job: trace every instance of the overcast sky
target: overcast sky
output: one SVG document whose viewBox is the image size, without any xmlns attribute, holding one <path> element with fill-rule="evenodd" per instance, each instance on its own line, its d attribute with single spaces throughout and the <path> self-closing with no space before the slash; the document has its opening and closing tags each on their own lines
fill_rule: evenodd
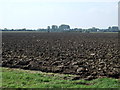
<svg viewBox="0 0 120 90">
<path fill-rule="evenodd" d="M 71 28 L 87 28 L 94 27 L 103 28 L 107 28 L 110 26 L 117 26 L 118 24 L 118 1 L 120 0 L 0 0 L 0 28 L 23 28 L 34 29 L 43 28 L 47 28 L 47 26 L 56 25 L 67 24 L 71 26 Z"/>
</svg>

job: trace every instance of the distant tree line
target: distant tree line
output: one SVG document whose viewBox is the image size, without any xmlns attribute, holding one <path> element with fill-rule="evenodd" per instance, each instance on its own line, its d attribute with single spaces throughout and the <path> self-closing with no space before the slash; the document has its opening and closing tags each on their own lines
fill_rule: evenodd
<svg viewBox="0 0 120 90">
<path fill-rule="evenodd" d="M 119 32 L 119 30 L 117 26 L 108 27 L 108 29 L 101 29 L 93 27 L 88 29 L 76 28 L 71 29 L 69 25 L 67 25 L 63 24 L 59 26 L 55 25 L 50 26 L 52 27 L 48 26 L 47 29 L 39 29 L 41 28 L 37 29 L 32 30 L 34 29 L 25 29 L 27 28 L 19 29 L 11 29 L 3 28 L 5 29 L 0 29 L 0 31 L 34 31 L 47 32 L 81 32 L 85 33 L 96 32 Z"/>
</svg>

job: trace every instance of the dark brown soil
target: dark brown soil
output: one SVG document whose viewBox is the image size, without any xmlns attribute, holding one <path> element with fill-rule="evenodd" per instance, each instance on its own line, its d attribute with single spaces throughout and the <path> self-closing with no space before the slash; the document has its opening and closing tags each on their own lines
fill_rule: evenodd
<svg viewBox="0 0 120 90">
<path fill-rule="evenodd" d="M 116 78 L 120 78 L 120 55 L 118 47 L 118 34 L 116 33 L 36 33 L 32 32 L 20 33 L 14 33 L 10 32 L 12 33 L 3 33 L 2 36 L 2 66 L 5 67 L 18 68 L 34 70 L 39 70 L 45 72 L 61 73 L 70 74 L 74 74 L 79 75 L 79 78 L 84 78 L 88 80 L 94 79 L 99 77 L 104 76 Z"/>
</svg>

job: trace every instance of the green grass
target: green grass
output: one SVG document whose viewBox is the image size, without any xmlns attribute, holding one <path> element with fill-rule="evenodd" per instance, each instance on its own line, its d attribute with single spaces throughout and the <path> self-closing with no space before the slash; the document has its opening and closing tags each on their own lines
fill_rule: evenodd
<svg viewBox="0 0 120 90">
<path fill-rule="evenodd" d="M 35 71 L 24 70 L 18 69 L 2 68 L 2 72 L 1 71 L 0 73 L 2 73 L 2 86 L 4 88 L 118 88 L 120 87 L 119 84 L 120 84 L 119 80 L 110 78 L 101 78 L 90 81 L 80 80 L 71 80 L 72 77 L 74 77 L 74 75 L 55 74 L 51 73 L 46 73 Z M 66 78 L 68 79 L 65 79 Z"/>
</svg>

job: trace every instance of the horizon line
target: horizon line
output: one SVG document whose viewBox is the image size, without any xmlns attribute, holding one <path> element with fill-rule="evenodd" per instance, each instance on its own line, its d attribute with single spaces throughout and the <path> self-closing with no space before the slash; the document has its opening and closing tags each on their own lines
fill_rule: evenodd
<svg viewBox="0 0 120 90">
<path fill-rule="evenodd" d="M 72 28 L 70 27 L 70 29 L 75 29 L 75 28 L 78 28 L 78 29 L 90 29 L 90 28 L 98 28 L 98 29 L 108 29 L 109 27 L 120 27 L 118 25 L 112 25 L 112 26 L 109 26 L 105 28 L 95 27 L 94 26 L 93 27 L 84 28 L 84 27 L 74 27 L 74 28 L 73 27 Z M 0 29 L 47 29 L 48 26 L 53 27 L 49 25 L 47 26 L 47 27 L 39 27 L 38 28 L 36 27 L 36 28 L 26 28 L 26 27 L 21 27 L 21 28 L 7 28 L 6 26 L 5 28 L 0 28 Z M 65 24 L 66 26 L 67 24 Z M 58 25 L 57 26 L 59 27 Z M 71 26 L 69 25 L 69 26 Z"/>
</svg>

